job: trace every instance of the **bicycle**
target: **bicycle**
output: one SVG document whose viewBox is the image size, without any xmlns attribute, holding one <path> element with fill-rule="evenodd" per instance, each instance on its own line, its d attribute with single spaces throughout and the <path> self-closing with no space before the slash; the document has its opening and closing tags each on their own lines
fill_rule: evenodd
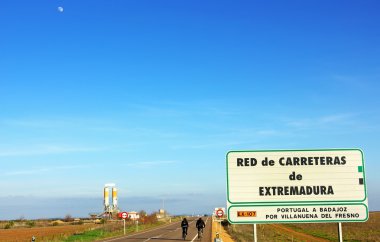
<svg viewBox="0 0 380 242">
<path fill-rule="evenodd" d="M 187 233 L 187 229 L 183 228 L 182 236 L 183 240 L 186 240 Z"/>
<path fill-rule="evenodd" d="M 203 228 L 199 228 L 198 231 L 198 239 L 201 240 L 203 236 Z"/>
</svg>

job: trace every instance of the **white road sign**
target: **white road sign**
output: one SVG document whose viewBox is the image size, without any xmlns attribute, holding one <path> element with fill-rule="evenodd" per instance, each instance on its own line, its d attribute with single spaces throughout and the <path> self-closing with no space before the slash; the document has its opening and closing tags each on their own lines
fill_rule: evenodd
<svg viewBox="0 0 380 242">
<path fill-rule="evenodd" d="M 253 221 L 257 222 L 324 221 L 364 221 L 368 219 L 367 199 L 363 152 L 358 149 L 328 149 L 326 150 L 282 150 L 260 151 L 232 151 L 227 154 L 227 189 L 228 217 L 231 222 L 244 222 Z M 350 215 L 340 215 L 333 212 L 322 212 L 319 206 L 330 205 L 335 206 L 345 204 L 346 209 Z M 302 208 L 310 214 L 315 210 L 316 216 L 308 215 L 311 219 L 296 215 L 303 213 Z M 292 215 L 285 213 L 276 213 L 277 209 L 288 209 Z M 299 210 L 290 210 L 296 203 Z M 273 216 L 266 217 L 266 215 L 275 215 L 275 214 L 284 216 Z"/>
<path fill-rule="evenodd" d="M 219 209 L 221 210 L 217 210 L 216 213 L 216 215 L 219 217 L 223 217 L 224 213 L 223 210 Z"/>
<path fill-rule="evenodd" d="M 225 207 L 218 207 L 214 209 L 214 215 L 220 217 L 224 216 L 225 213 L 226 215 L 226 211 Z M 217 214 L 222 214 L 220 213 L 224 213 L 220 216 Z"/>
<path fill-rule="evenodd" d="M 123 219 L 129 218 L 128 217 L 128 213 L 126 212 L 122 212 L 121 216 L 122 218 Z"/>
</svg>

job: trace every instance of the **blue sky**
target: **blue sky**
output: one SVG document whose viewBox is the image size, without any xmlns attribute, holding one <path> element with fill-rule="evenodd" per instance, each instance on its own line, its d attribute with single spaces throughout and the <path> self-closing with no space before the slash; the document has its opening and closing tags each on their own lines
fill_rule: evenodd
<svg viewBox="0 0 380 242">
<path fill-rule="evenodd" d="M 19 218 L 57 217 L 66 215 L 81 216 L 102 210 L 102 188 L 105 183 L 115 182 L 120 190 L 120 204 L 124 210 L 157 210 L 164 198 L 166 208 L 173 213 L 205 213 L 217 206 L 225 206 L 225 155 L 230 150 L 327 148 L 359 148 L 364 149 L 370 210 L 380 210 L 379 171 L 380 99 L 380 21 L 378 1 L 207 1 L 185 0 L 126 1 L 122 0 L 104 1 L 45 0 L 41 1 L 3 0 L 0 4 L 0 185 L 0 219 Z M 61 14 L 57 9 L 60 5 L 65 9 Z"/>
</svg>

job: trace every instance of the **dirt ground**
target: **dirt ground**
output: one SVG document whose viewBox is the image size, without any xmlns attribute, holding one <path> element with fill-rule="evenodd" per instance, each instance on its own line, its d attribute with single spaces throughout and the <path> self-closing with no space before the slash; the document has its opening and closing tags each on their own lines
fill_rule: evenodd
<svg viewBox="0 0 380 242">
<path fill-rule="evenodd" d="M 92 224 L 87 224 L 83 225 L 69 225 L 57 226 L 41 227 L 29 228 L 7 229 L 0 229 L 0 241 L 15 242 L 19 242 L 30 241 L 33 235 L 37 238 L 37 241 L 53 241 L 68 235 L 71 235 L 75 233 L 80 233 L 87 230 L 99 226 Z"/>
<path fill-rule="evenodd" d="M 296 238 L 297 240 L 315 242 L 323 242 L 330 241 L 325 239 L 316 237 L 311 235 L 300 232 L 298 232 L 283 225 L 277 224 L 272 224 L 268 226 L 270 226 L 274 227 L 276 230 L 277 231 L 281 233 L 285 233 L 293 237 L 291 238 Z"/>
<path fill-rule="evenodd" d="M 221 226 L 219 222 L 215 221 L 213 221 L 212 224 L 212 236 L 211 241 L 213 242 L 216 237 L 216 233 L 220 234 L 219 235 L 219 238 L 222 239 L 223 242 L 234 242 L 234 241 L 224 228 L 225 227 Z"/>
<path fill-rule="evenodd" d="M 342 223 L 343 241 L 365 241 L 380 242 L 380 212 L 370 212 L 368 221 L 366 222 L 346 223 Z M 329 241 L 338 241 L 338 234 L 337 223 L 306 223 L 304 224 L 286 224 L 286 228 L 287 227 L 300 232 L 314 235 L 323 238 L 327 239 Z"/>
</svg>

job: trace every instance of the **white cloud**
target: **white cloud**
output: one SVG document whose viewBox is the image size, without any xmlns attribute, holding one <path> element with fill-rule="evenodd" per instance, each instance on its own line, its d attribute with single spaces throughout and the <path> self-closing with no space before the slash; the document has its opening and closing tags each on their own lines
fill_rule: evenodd
<svg viewBox="0 0 380 242">
<path fill-rule="evenodd" d="M 172 149 L 204 149 L 224 147 L 226 148 L 228 147 L 240 145 L 247 143 L 248 142 L 238 142 L 224 141 L 226 142 L 220 141 L 216 141 L 214 142 L 209 142 L 201 143 L 197 142 L 196 144 L 185 144 L 181 145 L 181 144 L 171 146 Z"/>
<path fill-rule="evenodd" d="M 355 116 L 354 114 L 337 114 L 335 115 L 331 115 L 320 117 L 317 121 L 321 123 L 332 123 L 347 122 L 345 121 L 349 120 Z"/>
<path fill-rule="evenodd" d="M 374 78 L 373 76 L 363 76 L 337 75 L 333 75 L 332 78 L 334 80 L 339 84 L 342 85 L 355 88 L 365 88 L 370 86 L 370 80 Z"/>
<path fill-rule="evenodd" d="M 330 125 L 355 124 L 355 120 L 353 119 L 357 116 L 356 114 L 348 113 L 343 113 L 341 114 L 337 114 L 321 116 L 313 118 L 303 118 L 295 120 L 288 121 L 286 125 L 296 128 L 313 128 Z"/>
<path fill-rule="evenodd" d="M 132 167 L 137 168 L 148 168 L 156 166 L 160 166 L 172 164 L 177 163 L 177 161 L 146 161 L 142 162 L 129 163 L 126 165 Z"/>
<path fill-rule="evenodd" d="M 68 170 L 72 169 L 85 168 L 90 166 L 76 165 L 74 166 L 61 166 L 49 167 L 37 168 L 25 170 L 18 170 L 5 172 L 1 175 L 6 176 L 16 176 L 29 175 L 40 174 L 54 171 L 63 170 Z"/>
<path fill-rule="evenodd" d="M 258 134 L 256 135 L 267 136 L 275 136 L 283 134 L 281 133 L 276 130 L 270 129 L 266 130 L 260 130 L 256 132 Z"/>
<path fill-rule="evenodd" d="M 94 147 L 90 147 L 62 145 L 50 145 L 43 144 L 39 145 L 32 145 L 28 147 L 8 148 L 0 148 L 0 157 L 23 156 L 37 156 L 41 155 L 62 154 L 66 153 L 89 152 L 93 152 L 97 151 L 104 150 L 104 148 Z"/>
</svg>

